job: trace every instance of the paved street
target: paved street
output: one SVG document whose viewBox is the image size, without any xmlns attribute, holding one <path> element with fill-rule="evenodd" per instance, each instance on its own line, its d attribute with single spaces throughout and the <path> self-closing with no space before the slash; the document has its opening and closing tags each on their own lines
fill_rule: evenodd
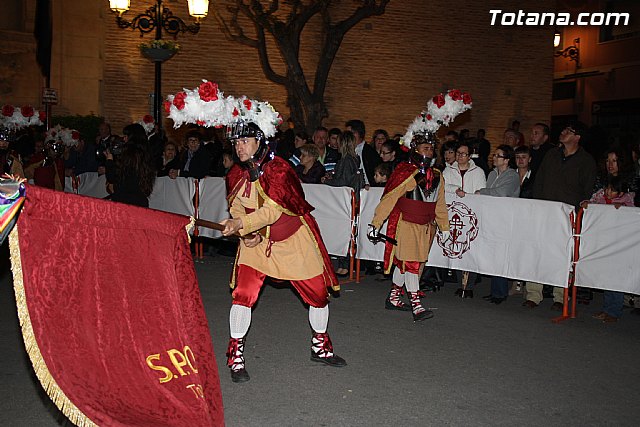
<svg viewBox="0 0 640 427">
<path fill-rule="evenodd" d="M 228 336 L 227 318 L 230 300 L 227 284 L 232 258 L 216 255 L 195 263 L 220 371 L 227 426 L 318 426 L 519 425 L 574 426 L 597 425 L 636 426 L 640 419 L 640 401 L 636 390 L 640 374 L 640 316 L 630 315 L 628 309 L 618 324 L 603 324 L 589 317 L 600 308 L 602 297 L 598 292 L 590 306 L 581 306 L 578 318 L 559 325 L 551 323 L 550 299 L 534 310 L 522 308 L 520 297 L 513 297 L 497 307 L 479 298 L 488 292 L 488 280 L 478 285 L 475 299 L 461 300 L 453 296 L 455 285 L 449 284 L 439 293 L 429 294 L 424 304 L 437 312 L 435 318 L 414 325 L 410 313 L 386 311 L 383 307 L 389 284 L 367 275 L 360 284 L 345 284 L 339 298 L 332 299 L 329 331 L 337 353 L 350 364 L 340 370 L 309 361 L 310 331 L 305 307 L 290 289 L 266 286 L 253 314 L 253 325 L 247 339 L 246 355 L 251 381 L 242 385 L 231 383 L 224 357 Z M 1 252 L 0 289 L 0 426 L 55 426 L 64 422 L 34 379 L 20 336 L 6 251 Z"/>
</svg>

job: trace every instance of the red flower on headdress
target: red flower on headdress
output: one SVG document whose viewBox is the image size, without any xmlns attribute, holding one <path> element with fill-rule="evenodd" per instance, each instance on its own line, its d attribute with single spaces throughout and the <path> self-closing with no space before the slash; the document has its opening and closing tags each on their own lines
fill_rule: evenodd
<svg viewBox="0 0 640 427">
<path fill-rule="evenodd" d="M 14 108 L 12 105 L 4 105 L 2 108 L 2 115 L 6 117 L 11 117 L 13 114 L 15 109 Z"/>
<path fill-rule="evenodd" d="M 426 120 L 432 120 L 432 115 L 430 114 L 428 114 L 425 116 Z"/>
<path fill-rule="evenodd" d="M 143 116 L 142 120 L 143 122 L 148 124 L 149 123 L 153 123 L 154 121 L 154 120 L 153 116 L 147 114 Z M 165 111 L 166 109 L 166 104 L 165 106 Z"/>
<path fill-rule="evenodd" d="M 21 113 L 24 117 L 29 118 L 33 116 L 34 116 L 34 108 L 31 106 L 24 106 L 22 107 L 21 108 Z"/>
<path fill-rule="evenodd" d="M 278 113 L 277 120 L 277 124 L 279 125 L 283 123 L 283 119 L 281 115 L 279 114 Z"/>
<path fill-rule="evenodd" d="M 434 96 L 433 99 L 434 104 L 439 108 L 440 108 L 445 105 L 445 99 L 443 95 L 441 94 Z"/>
<path fill-rule="evenodd" d="M 197 125 L 202 126 L 205 124 L 205 121 L 201 120 L 197 120 L 196 123 Z"/>
<path fill-rule="evenodd" d="M 199 87 L 198 92 L 202 100 L 206 102 L 213 101 L 217 100 L 218 98 L 217 94 L 218 90 L 218 85 L 215 83 L 206 81 L 202 83 Z"/>
<path fill-rule="evenodd" d="M 215 128 L 218 129 L 222 128 L 225 126 L 218 124 L 220 125 L 216 125 Z"/>
<path fill-rule="evenodd" d="M 251 110 L 251 106 L 252 106 L 251 100 L 247 99 L 246 98 L 243 102 L 244 106 L 248 109 L 246 110 Z"/>
<path fill-rule="evenodd" d="M 405 146 L 407 145 L 402 144 L 400 147 L 403 152 L 409 152 L 409 147 Z"/>
<path fill-rule="evenodd" d="M 185 92 L 178 92 L 175 96 L 173 100 L 173 104 L 180 110 L 184 109 L 185 105 L 185 101 L 184 101 L 186 97 L 187 96 Z"/>
<path fill-rule="evenodd" d="M 463 103 L 466 104 L 470 104 L 472 103 L 472 99 L 469 93 L 465 92 L 462 96 Z"/>
<path fill-rule="evenodd" d="M 40 111 L 39 113 L 39 117 L 40 121 L 45 122 L 47 117 L 45 111 Z"/>
<path fill-rule="evenodd" d="M 453 101 L 457 101 L 461 100 L 461 95 L 462 97 L 460 90 L 454 89 L 449 92 L 449 95 Z"/>
<path fill-rule="evenodd" d="M 80 138 L 80 134 L 79 132 L 74 130 L 75 131 L 73 131 L 71 136 L 73 140 L 79 140 Z"/>
<path fill-rule="evenodd" d="M 171 103 L 168 101 L 164 101 L 163 103 L 164 109 L 166 114 L 169 114 L 170 112 Z"/>
<path fill-rule="evenodd" d="M 234 108 L 233 113 L 232 112 L 233 117 L 237 117 L 239 114 L 239 110 L 238 112 L 237 108 Z"/>
</svg>

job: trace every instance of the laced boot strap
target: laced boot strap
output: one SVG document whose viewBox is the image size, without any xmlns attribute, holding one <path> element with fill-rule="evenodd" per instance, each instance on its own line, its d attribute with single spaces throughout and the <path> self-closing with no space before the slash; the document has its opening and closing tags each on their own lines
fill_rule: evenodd
<svg viewBox="0 0 640 427">
<path fill-rule="evenodd" d="M 333 347 L 328 333 L 321 333 L 313 332 L 312 341 L 312 352 L 318 356 L 322 358 L 328 358 L 333 356 Z"/>
<path fill-rule="evenodd" d="M 403 295 L 404 291 L 402 286 L 399 286 L 395 284 L 392 284 L 392 287 L 388 299 L 389 297 L 389 302 L 393 305 L 397 307 L 403 307 L 407 305 L 399 299 Z"/>
<path fill-rule="evenodd" d="M 422 312 L 426 311 L 422 305 L 420 299 L 419 293 L 417 292 L 408 292 L 411 303 L 412 311 L 414 315 L 416 315 Z"/>
<path fill-rule="evenodd" d="M 245 368 L 244 350 L 245 338 L 243 337 L 241 338 L 230 338 L 229 343 L 228 349 L 226 354 L 227 358 L 227 365 L 232 371 L 236 372 L 240 370 Z"/>
</svg>

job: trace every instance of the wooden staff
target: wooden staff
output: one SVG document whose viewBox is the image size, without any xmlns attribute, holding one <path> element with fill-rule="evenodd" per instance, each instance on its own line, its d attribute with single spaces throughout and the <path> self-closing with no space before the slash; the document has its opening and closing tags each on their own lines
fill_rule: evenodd
<svg viewBox="0 0 640 427">
<path fill-rule="evenodd" d="M 202 219 L 195 219 L 195 225 L 220 231 L 224 231 L 225 226 L 219 223 Z M 255 233 L 251 233 L 247 235 L 242 236 L 237 232 L 232 235 L 245 239 L 252 239 L 255 237 Z"/>
</svg>

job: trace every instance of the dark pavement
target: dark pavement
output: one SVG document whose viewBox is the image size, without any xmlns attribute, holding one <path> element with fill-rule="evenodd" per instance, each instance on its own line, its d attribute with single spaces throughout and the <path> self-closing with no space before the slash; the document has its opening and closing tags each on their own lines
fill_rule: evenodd
<svg viewBox="0 0 640 427">
<path fill-rule="evenodd" d="M 225 364 L 230 298 L 227 282 L 233 258 L 216 255 L 195 263 L 220 371 L 227 426 L 348 426 L 489 425 L 574 426 L 597 425 L 635 426 L 640 423 L 640 400 L 637 391 L 640 374 L 640 316 L 630 315 L 628 308 L 618 324 L 602 324 L 589 316 L 599 310 L 603 295 L 598 292 L 590 306 L 579 306 L 578 318 L 553 325 L 550 298 L 533 310 L 521 307 L 522 297 L 511 297 L 498 307 L 479 298 L 489 292 L 488 280 L 478 285 L 475 299 L 462 300 L 453 296 L 455 286 L 448 283 L 441 292 L 429 294 L 423 303 L 435 311 L 435 318 L 414 325 L 410 313 L 386 311 L 383 307 L 390 282 L 375 280 L 380 276 L 365 276 L 360 284 L 345 284 L 339 298 L 332 299 L 329 329 L 336 353 L 348 360 L 348 367 L 334 368 L 309 361 L 311 336 L 305 307 L 290 289 L 266 286 L 253 313 L 253 323 L 247 338 L 246 355 L 251 381 L 243 384 L 232 384 Z M 35 380 L 20 335 L 6 251 L 2 251 L 0 286 L 0 426 L 55 426 L 64 422 Z"/>
</svg>

